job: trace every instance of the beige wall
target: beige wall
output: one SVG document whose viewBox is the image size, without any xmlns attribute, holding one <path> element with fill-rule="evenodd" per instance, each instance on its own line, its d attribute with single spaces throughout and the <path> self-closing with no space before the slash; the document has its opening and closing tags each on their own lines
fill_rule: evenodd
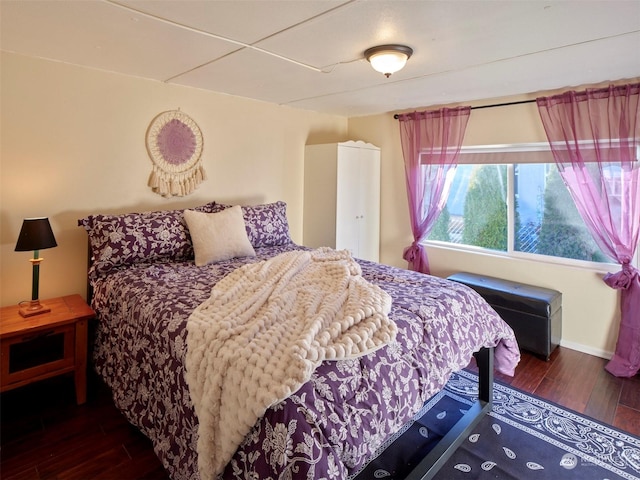
<svg viewBox="0 0 640 480">
<path fill-rule="evenodd" d="M 428 252 L 432 274 L 444 277 L 459 271 L 478 273 L 554 289 L 563 293 L 563 345 L 599 356 L 609 357 L 615 348 L 619 321 L 619 294 L 605 285 L 602 279 L 604 273 L 585 269 L 560 266 L 542 262 L 475 253 L 430 246 Z M 392 114 L 349 118 L 349 133 L 351 137 L 364 140 L 381 147 L 381 262 L 406 268 L 406 263 L 402 258 L 403 249 L 412 242 L 406 194 L 403 159 L 398 125 Z M 545 142 L 546 138 L 534 103 L 473 110 L 468 123 L 463 145 L 482 145 Z M 533 99 L 540 94 L 488 100 L 466 103 L 473 106 Z M 543 96 L 558 92 L 546 92 Z"/>
<path fill-rule="evenodd" d="M 42 251 L 40 298 L 86 292 L 86 234 L 77 224 L 77 219 L 92 213 L 114 213 L 194 206 L 213 200 L 243 203 L 253 203 L 283 200 L 287 202 L 292 236 L 296 242 L 302 239 L 303 154 L 305 144 L 347 139 L 347 119 L 259 102 L 53 62 L 2 53 L 1 62 L 0 239 L 0 304 L 6 306 L 31 297 L 30 252 L 13 252 L 23 217 L 49 216 L 59 247 Z M 166 200 L 146 187 L 151 164 L 145 146 L 145 133 L 152 119 L 161 112 L 178 108 L 197 122 L 204 136 L 203 161 L 208 177 L 191 196 Z"/>
<path fill-rule="evenodd" d="M 75 222 L 84 215 L 188 207 L 214 200 L 247 204 L 279 200 L 287 201 L 292 237 L 300 243 L 302 236 L 303 156 L 306 143 L 336 142 L 350 139 L 367 141 L 382 148 L 381 262 L 405 268 L 401 250 L 411 242 L 404 179 L 404 170 L 397 123 L 391 114 L 349 119 L 310 112 L 57 63 L 2 53 L 1 61 L 0 172 L 0 306 L 30 298 L 30 253 L 13 251 L 23 217 L 49 216 L 59 247 L 43 251 L 40 298 L 86 291 L 86 234 Z M 455 271 L 478 272 L 552 288 L 563 292 L 564 323 L 563 342 L 568 346 L 606 357 L 614 349 L 618 320 L 618 294 L 602 284 L 601 273 L 531 261 L 467 253 L 430 246 L 429 253 L 433 273 L 444 277 Z M 151 166 L 144 144 L 146 129 L 157 113 L 178 108 L 198 122 L 204 137 L 203 163 L 209 177 L 190 197 L 165 199 L 153 193 L 146 185 Z M 489 109 L 473 110 L 465 138 L 465 145 L 545 141 L 534 104 Z"/>
</svg>

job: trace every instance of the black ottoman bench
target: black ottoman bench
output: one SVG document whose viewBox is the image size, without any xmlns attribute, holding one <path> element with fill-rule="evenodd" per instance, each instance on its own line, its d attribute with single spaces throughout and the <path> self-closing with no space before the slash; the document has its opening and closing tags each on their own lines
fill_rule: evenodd
<svg viewBox="0 0 640 480">
<path fill-rule="evenodd" d="M 560 344 L 562 329 L 562 294 L 558 291 L 514 282 L 487 276 L 463 272 L 450 275 L 448 279 L 469 286 L 481 295 L 513 329 L 521 349 L 526 350 L 548 360 L 551 353 Z"/>
</svg>

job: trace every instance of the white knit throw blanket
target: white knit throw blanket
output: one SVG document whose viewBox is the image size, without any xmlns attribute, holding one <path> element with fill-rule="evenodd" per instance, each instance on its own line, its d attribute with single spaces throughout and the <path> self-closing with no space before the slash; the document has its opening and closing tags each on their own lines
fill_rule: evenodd
<svg viewBox="0 0 640 480">
<path fill-rule="evenodd" d="M 392 301 L 388 294 L 362 277 L 360 267 L 347 252 L 324 249 L 288 252 L 263 262 L 243 266 L 222 279 L 212 290 L 211 297 L 193 311 L 188 321 L 186 378 L 199 423 L 198 436 L 198 466 L 202 480 L 210 480 L 220 474 L 252 427 L 268 408 L 297 391 L 311 376 L 316 367 L 323 361 L 352 358 L 372 352 L 396 338 L 397 326 L 387 317 Z"/>
</svg>

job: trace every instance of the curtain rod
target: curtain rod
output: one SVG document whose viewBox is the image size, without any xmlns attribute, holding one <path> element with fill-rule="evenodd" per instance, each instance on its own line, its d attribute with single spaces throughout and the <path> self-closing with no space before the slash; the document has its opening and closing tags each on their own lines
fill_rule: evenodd
<svg viewBox="0 0 640 480">
<path fill-rule="evenodd" d="M 495 104 L 476 106 L 471 107 L 471 110 L 489 108 L 506 106 L 522 104 L 532 103 L 536 102 L 535 98 L 530 100 L 526 100 L 510 102 Z M 394 114 L 394 119 L 398 119 L 400 115 L 401 114 Z"/>
</svg>

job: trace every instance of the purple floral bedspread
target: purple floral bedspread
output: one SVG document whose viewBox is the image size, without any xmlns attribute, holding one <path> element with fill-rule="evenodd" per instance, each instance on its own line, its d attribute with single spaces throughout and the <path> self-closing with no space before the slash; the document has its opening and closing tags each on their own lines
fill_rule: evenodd
<svg viewBox="0 0 640 480">
<path fill-rule="evenodd" d="M 270 408 L 241 445 L 222 476 L 226 479 L 345 479 L 355 476 L 365 462 L 385 440 L 414 415 L 424 402 L 443 387 L 451 373 L 467 366 L 473 352 L 483 347 L 496 346 L 496 369 L 511 375 L 519 359 L 519 351 L 512 331 L 476 292 L 463 285 L 401 269 L 360 261 L 364 277 L 387 291 L 393 298 L 391 317 L 398 325 L 397 342 L 359 359 L 322 363 L 308 383 L 286 400 Z M 116 404 L 130 421 L 152 440 L 156 453 L 174 480 L 198 479 L 196 451 L 197 421 L 185 381 L 186 323 L 192 310 L 209 297 L 212 286 L 225 275 L 248 260 L 236 259 L 197 268 L 192 262 L 141 264 L 124 267 L 94 280 L 93 304 L 99 319 L 94 354 L 95 368 L 112 390 Z M 287 245 L 256 249 L 257 256 L 247 261 L 256 262 L 299 247 Z"/>
</svg>

